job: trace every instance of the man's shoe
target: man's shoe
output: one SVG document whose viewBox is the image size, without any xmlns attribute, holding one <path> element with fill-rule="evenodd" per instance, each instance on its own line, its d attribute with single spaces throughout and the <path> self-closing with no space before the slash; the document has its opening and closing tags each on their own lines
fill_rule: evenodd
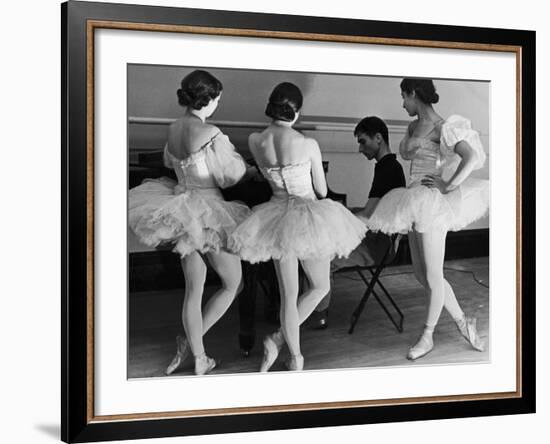
<svg viewBox="0 0 550 444">
<path fill-rule="evenodd" d="M 326 329 L 328 326 L 328 309 L 323 309 L 325 310 L 317 311 L 313 311 L 310 318 L 310 325 L 311 325 L 313 329 L 320 330 Z"/>
</svg>

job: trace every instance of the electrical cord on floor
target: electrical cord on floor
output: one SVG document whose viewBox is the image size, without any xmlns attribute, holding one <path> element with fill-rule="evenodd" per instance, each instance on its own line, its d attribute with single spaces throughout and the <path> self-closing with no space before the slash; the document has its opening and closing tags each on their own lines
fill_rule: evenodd
<svg viewBox="0 0 550 444">
<path fill-rule="evenodd" d="M 471 274 L 474 281 L 480 285 L 486 288 L 489 288 L 489 285 L 484 282 L 483 280 L 479 279 L 473 271 L 469 270 L 460 269 L 451 267 L 444 267 L 444 270 L 450 270 L 464 273 Z"/>
<path fill-rule="evenodd" d="M 449 267 L 444 267 L 444 270 L 447 270 L 471 274 L 474 281 L 478 284 L 486 288 L 490 287 L 483 280 L 479 279 L 473 271 Z M 414 274 L 414 271 L 405 271 L 407 272 L 385 273 L 381 274 L 380 277 L 398 276 L 399 275 Z M 347 277 L 348 279 L 358 281 L 363 281 L 359 278 Z"/>
</svg>

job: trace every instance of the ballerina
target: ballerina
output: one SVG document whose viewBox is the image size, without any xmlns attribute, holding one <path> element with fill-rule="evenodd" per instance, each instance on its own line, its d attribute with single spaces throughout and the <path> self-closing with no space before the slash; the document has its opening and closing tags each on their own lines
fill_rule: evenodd
<svg viewBox="0 0 550 444">
<path fill-rule="evenodd" d="M 424 329 L 417 343 L 410 348 L 406 357 L 412 361 L 429 353 L 434 347 L 433 334 L 443 307 L 450 313 L 462 335 L 476 351 L 484 351 L 484 344 L 477 332 L 475 319 L 465 316 L 450 285 L 444 276 L 445 239 L 448 231 L 458 231 L 487 213 L 489 205 L 489 181 L 471 178 L 471 172 L 482 167 L 486 158 L 478 133 L 472 129 L 470 121 L 456 114 L 444 120 L 432 107 L 439 99 L 432 80 L 424 79 L 406 78 L 401 83 L 403 106 L 409 115 L 418 117 L 409 126 L 405 137 L 400 144 L 400 155 L 407 160 L 411 160 L 409 186 L 392 190 L 381 199 L 374 212 L 366 221 L 368 229 L 388 233 L 408 233 L 408 237 L 415 276 L 429 297 L 428 312 Z M 443 179 L 448 171 L 451 178 Z"/>
<path fill-rule="evenodd" d="M 170 126 L 167 142 L 164 149 L 164 162 L 167 167 L 175 170 L 178 182 L 166 178 L 150 179 L 129 191 L 129 225 L 142 243 L 154 247 L 166 243 L 174 244 L 173 251 L 181 255 L 181 264 L 185 280 L 185 294 L 182 311 L 182 319 L 185 335 L 176 337 L 177 353 L 165 371 L 168 376 L 180 368 L 191 353 L 194 357 L 194 373 L 202 376 L 215 368 L 217 362 L 206 354 L 202 337 L 224 314 L 240 289 L 242 278 L 240 258 L 226 250 L 228 238 L 235 227 L 247 217 L 250 211 L 244 204 L 224 201 L 220 190 L 241 180 L 247 171 L 247 165 L 226 136 L 216 127 L 206 122 L 216 109 L 222 93 L 222 83 L 206 71 L 196 70 L 186 76 L 181 82 L 181 87 L 177 92 L 180 105 L 186 108 L 184 114 Z M 222 286 L 209 300 L 201 314 L 201 306 L 207 269 L 204 257 L 219 276 Z"/>
<path fill-rule="evenodd" d="M 342 205 L 326 198 L 327 188 L 319 145 L 315 140 L 304 136 L 292 128 L 298 118 L 303 100 L 301 92 L 297 86 L 286 82 L 276 86 L 271 95 L 265 112 L 272 120 L 266 131 L 251 134 L 249 138 L 250 150 L 261 171 L 273 190 L 273 196 L 269 202 L 254 207 L 251 215 L 237 227 L 230 238 L 229 247 L 245 260 L 253 263 L 273 259 L 278 280 L 281 298 L 280 319 L 282 328 L 264 339 L 264 354 L 260 371 L 268 371 L 275 361 L 284 342 L 289 346 L 290 358 L 286 366 L 291 370 L 303 370 L 304 361 L 300 347 L 299 327 L 330 288 L 330 260 L 335 257 L 345 257 L 361 242 L 366 230 L 365 225 Z M 309 282 L 308 290 L 299 297 L 298 266 L 300 262 Z"/>
</svg>

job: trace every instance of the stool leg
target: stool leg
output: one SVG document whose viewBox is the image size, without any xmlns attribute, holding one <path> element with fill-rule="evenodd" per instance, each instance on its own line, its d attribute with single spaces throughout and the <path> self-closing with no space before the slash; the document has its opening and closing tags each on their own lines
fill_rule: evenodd
<svg viewBox="0 0 550 444">
<path fill-rule="evenodd" d="M 383 291 L 391 305 L 393 306 L 399 317 L 399 323 L 397 323 L 393 317 L 386 308 L 386 307 L 382 302 L 375 292 L 375 296 L 380 304 L 386 312 L 388 316 L 392 322 L 396 327 L 399 333 L 403 333 L 403 328 L 404 316 L 402 312 L 397 304 L 391 295 L 382 283 L 380 279 L 376 279 L 378 284 Z M 369 270 L 372 276 L 374 276 L 372 270 Z"/>
<path fill-rule="evenodd" d="M 358 272 L 365 283 L 367 283 L 367 289 L 364 293 L 357 307 L 354 311 L 352 315 L 350 326 L 348 333 L 352 334 L 366 303 L 372 292 L 377 278 L 380 273 L 382 266 L 375 272 L 376 279 L 374 278 L 369 282 L 359 269 Z"/>
<path fill-rule="evenodd" d="M 393 316 L 389 311 L 387 307 L 380 297 L 378 295 L 373 288 L 373 295 L 392 323 L 396 328 L 399 333 L 402 333 L 403 315 L 399 312 L 400 319 L 399 323 L 395 320 Z"/>
</svg>

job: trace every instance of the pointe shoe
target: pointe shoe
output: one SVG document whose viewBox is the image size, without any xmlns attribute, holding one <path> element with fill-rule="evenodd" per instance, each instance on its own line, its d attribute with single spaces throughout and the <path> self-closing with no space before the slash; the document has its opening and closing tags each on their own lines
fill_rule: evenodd
<svg viewBox="0 0 550 444">
<path fill-rule="evenodd" d="M 465 317 L 456 323 L 458 329 L 461 334 L 471 345 L 475 350 L 480 351 L 484 351 L 485 347 L 484 341 L 482 341 L 478 334 L 476 326 L 477 324 L 477 319 L 472 317 Z"/>
<path fill-rule="evenodd" d="M 183 337 L 178 335 L 176 338 L 177 348 L 176 354 L 175 356 L 165 371 L 166 375 L 171 375 L 175 371 L 181 367 L 186 359 L 190 353 L 190 347 L 188 341 Z"/>
<path fill-rule="evenodd" d="M 275 362 L 279 354 L 282 344 L 277 341 L 276 338 L 277 333 L 274 333 L 265 337 L 263 342 L 264 348 L 263 358 L 261 363 L 260 372 L 267 372 Z"/>
<path fill-rule="evenodd" d="M 291 356 L 287 362 L 286 360 L 286 366 L 288 370 L 293 371 L 302 371 L 304 366 L 304 360 L 303 355 L 299 355 Z"/>
<path fill-rule="evenodd" d="M 415 360 L 424 356 L 429 353 L 433 349 L 434 345 L 432 336 L 429 334 L 423 333 L 416 344 L 410 348 L 407 355 L 407 359 L 411 360 Z"/>
<path fill-rule="evenodd" d="M 204 354 L 195 359 L 195 375 L 204 375 L 212 371 L 216 367 L 217 363 L 214 359 Z"/>
</svg>

